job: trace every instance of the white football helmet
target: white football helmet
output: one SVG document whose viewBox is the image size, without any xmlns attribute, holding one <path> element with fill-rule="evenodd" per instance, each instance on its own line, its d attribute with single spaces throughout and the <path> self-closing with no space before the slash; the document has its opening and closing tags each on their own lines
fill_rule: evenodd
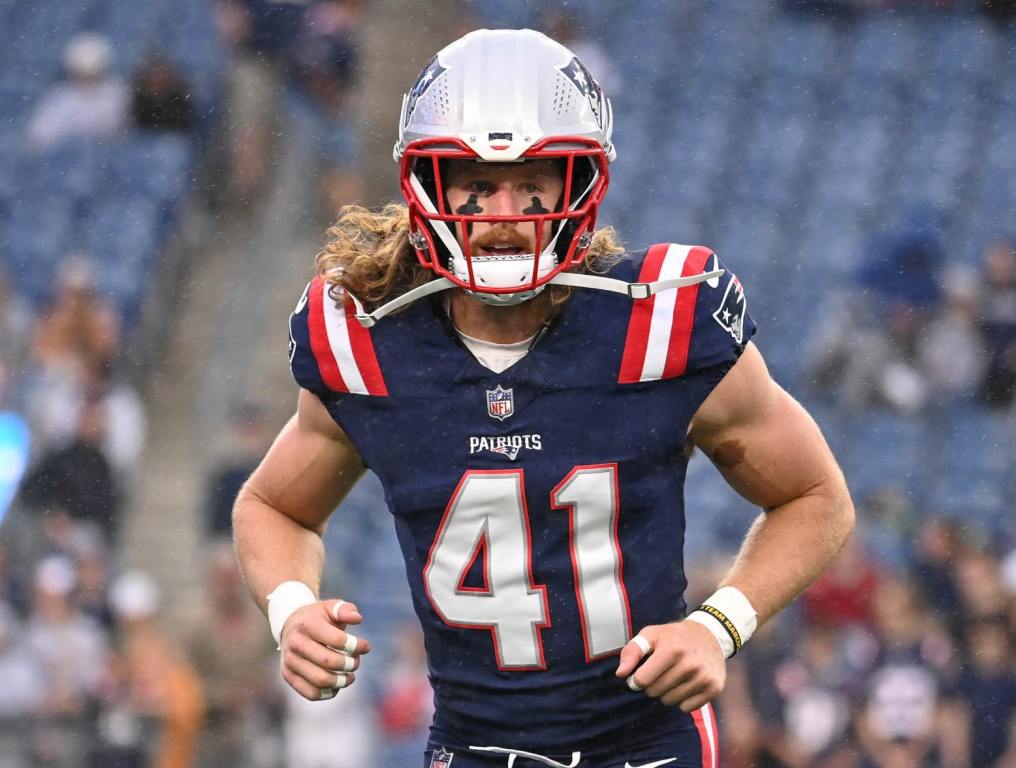
<svg viewBox="0 0 1016 768">
<path fill-rule="evenodd" d="M 440 51 L 423 70 L 403 100 L 395 159 L 401 163 L 401 189 L 409 207 L 411 241 L 423 266 L 490 303 L 514 304 L 532 297 L 562 271 L 581 263 L 589 246 L 599 206 L 608 186 L 607 164 L 614 160 L 611 105 L 595 80 L 570 50 L 540 33 L 530 30 L 475 30 Z M 457 159 L 502 163 L 546 158 L 559 158 L 565 170 L 563 200 L 555 211 L 515 216 L 472 215 L 450 211 L 443 190 L 443 161 Z M 471 222 L 507 222 L 535 228 L 535 253 L 492 256 L 471 253 L 468 242 L 463 250 L 454 230 L 467 231 Z M 544 223 L 551 222 L 548 243 L 539 242 Z"/>
</svg>

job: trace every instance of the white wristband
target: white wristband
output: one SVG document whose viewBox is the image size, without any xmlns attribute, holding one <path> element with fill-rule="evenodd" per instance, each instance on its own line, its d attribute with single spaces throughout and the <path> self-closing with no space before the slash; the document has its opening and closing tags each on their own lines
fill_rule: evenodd
<svg viewBox="0 0 1016 768">
<path fill-rule="evenodd" d="M 267 596 L 268 604 L 268 618 L 272 634 L 277 644 L 281 644 L 281 633 L 286 622 L 293 613 L 300 608 L 318 602 L 318 598 L 309 586 L 301 582 L 290 580 L 280 584 Z"/>
<path fill-rule="evenodd" d="M 745 595 L 735 587 L 725 586 L 719 589 L 688 616 L 687 620 L 696 622 L 707 628 L 719 642 L 725 658 L 730 658 L 746 644 L 757 627 L 757 614 Z"/>
</svg>

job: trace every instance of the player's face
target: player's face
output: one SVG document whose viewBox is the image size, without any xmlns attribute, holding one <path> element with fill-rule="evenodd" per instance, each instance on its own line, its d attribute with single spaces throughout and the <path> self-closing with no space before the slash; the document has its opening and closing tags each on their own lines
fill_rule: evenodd
<svg viewBox="0 0 1016 768">
<path fill-rule="evenodd" d="M 546 159 L 511 163 L 485 163 L 461 160 L 450 161 L 445 176 L 445 190 L 450 212 L 463 215 L 523 216 L 555 212 L 565 189 L 560 161 Z M 468 236 L 470 252 L 475 255 L 504 255 L 516 253 L 533 253 L 536 246 L 536 225 L 527 222 L 509 223 L 476 222 L 470 226 L 468 232 L 457 231 L 460 243 Z M 548 245 L 552 223 L 543 222 L 540 240 L 541 249 Z"/>
</svg>

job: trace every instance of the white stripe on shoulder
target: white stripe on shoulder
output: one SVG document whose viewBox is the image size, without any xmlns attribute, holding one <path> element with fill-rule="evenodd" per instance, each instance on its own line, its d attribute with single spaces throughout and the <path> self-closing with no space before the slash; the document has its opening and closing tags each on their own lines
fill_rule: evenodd
<svg viewBox="0 0 1016 768">
<path fill-rule="evenodd" d="M 654 381 L 662 379 L 669 347 L 676 299 L 678 294 L 677 289 L 656 294 L 647 343 L 647 348 L 640 381 Z M 661 267 L 659 280 L 666 280 L 680 277 L 687 257 L 692 246 L 676 244 L 670 244 Z"/>
<path fill-rule="evenodd" d="M 350 393 L 365 395 L 369 394 L 352 350 L 347 323 L 346 313 L 342 307 L 337 307 L 334 300 L 329 296 L 329 284 L 324 281 L 321 290 L 323 291 L 322 302 L 326 332 L 330 348 L 338 366 L 340 374 Z"/>
</svg>

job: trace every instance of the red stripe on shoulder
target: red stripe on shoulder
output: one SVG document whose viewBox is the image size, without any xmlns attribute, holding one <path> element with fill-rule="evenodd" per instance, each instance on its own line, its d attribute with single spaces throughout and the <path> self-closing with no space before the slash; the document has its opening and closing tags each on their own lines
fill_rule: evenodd
<svg viewBox="0 0 1016 768">
<path fill-rule="evenodd" d="M 675 305 L 667 356 L 663 373 L 663 379 L 680 376 L 686 371 L 689 354 L 697 301 L 700 284 L 679 288 Z M 697 275 L 705 271 L 709 259 L 713 254 L 712 249 L 696 246 L 690 250 L 683 266 L 682 277 Z"/>
<path fill-rule="evenodd" d="M 655 299 L 654 295 L 644 299 L 634 300 L 627 333 L 618 383 L 634 383 L 640 381 L 648 344 L 649 334 Z M 639 276 L 639 282 L 650 282 L 658 280 L 664 259 L 669 249 L 669 244 L 656 244 L 649 249 L 643 262 Z"/>
<path fill-rule="evenodd" d="M 369 329 L 365 328 L 356 318 L 353 302 L 347 298 L 345 305 L 346 326 L 354 359 L 369 395 L 376 396 L 388 396 L 388 391 L 386 387 L 376 355 Z"/>
<path fill-rule="evenodd" d="M 323 299 L 324 283 L 320 277 L 316 277 L 312 281 L 308 291 L 308 299 L 309 309 L 308 326 L 311 349 L 324 382 L 332 391 L 345 392 L 349 391 L 342 377 L 330 345 L 325 321 Z"/>
</svg>

